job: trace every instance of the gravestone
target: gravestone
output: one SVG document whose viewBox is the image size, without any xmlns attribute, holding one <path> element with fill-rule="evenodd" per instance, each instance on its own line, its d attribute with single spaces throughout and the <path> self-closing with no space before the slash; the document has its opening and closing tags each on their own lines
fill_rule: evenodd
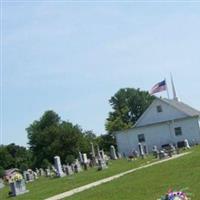
<svg viewBox="0 0 200 200">
<path fill-rule="evenodd" d="M 75 173 L 81 172 L 82 170 L 81 166 L 78 160 L 79 159 L 76 159 L 74 165 L 74 169 Z"/>
<path fill-rule="evenodd" d="M 39 172 L 40 176 L 44 176 L 45 174 L 43 169 L 41 168 L 40 167 Z"/>
<path fill-rule="evenodd" d="M 185 138 L 184 143 L 185 148 L 190 149 L 190 147 L 189 143 L 187 139 L 186 140 Z"/>
<path fill-rule="evenodd" d="M 117 155 L 120 160 L 122 157 L 121 153 L 118 152 Z"/>
<path fill-rule="evenodd" d="M 65 172 L 67 175 L 71 175 L 74 174 L 74 173 L 71 166 L 69 165 L 65 165 Z"/>
<path fill-rule="evenodd" d="M 85 153 L 83 154 L 82 155 L 83 159 L 83 163 L 88 163 L 88 161 L 87 154 Z"/>
<path fill-rule="evenodd" d="M 97 158 L 100 159 L 101 157 L 99 146 L 97 144 Z"/>
<path fill-rule="evenodd" d="M 98 170 L 102 170 L 107 168 L 106 161 L 105 160 L 100 158 L 98 161 Z"/>
<path fill-rule="evenodd" d="M 18 180 L 10 183 L 10 188 L 12 197 L 13 196 L 17 196 L 28 192 L 30 191 L 26 190 L 26 187 L 25 182 L 22 178 L 21 180 Z"/>
<path fill-rule="evenodd" d="M 83 155 L 82 153 L 83 161 L 84 170 L 87 170 L 89 165 L 87 155 L 85 152 Z"/>
<path fill-rule="evenodd" d="M 147 156 L 148 152 L 148 148 L 146 144 L 144 143 L 143 144 L 144 155 L 145 153 Z"/>
<path fill-rule="evenodd" d="M 35 180 L 38 179 L 38 175 L 37 172 L 33 172 L 33 175 Z"/>
<path fill-rule="evenodd" d="M 158 158 L 159 152 L 156 145 L 154 145 L 153 148 L 152 153 L 153 151 L 153 156 L 156 158 Z"/>
<path fill-rule="evenodd" d="M 144 151 L 143 146 L 140 142 L 139 144 L 138 142 L 139 154 L 143 159 L 145 155 Z"/>
<path fill-rule="evenodd" d="M 59 156 L 55 156 L 54 159 L 54 164 L 56 169 L 56 173 L 58 177 L 64 177 L 65 175 L 63 171 L 62 172 L 62 168 L 60 158 Z"/>
<path fill-rule="evenodd" d="M 110 147 L 110 151 L 111 159 L 116 160 L 117 158 L 115 147 L 112 145 Z"/>
<path fill-rule="evenodd" d="M 134 149 L 133 152 L 133 156 L 134 158 L 138 158 L 139 156 L 139 155 L 138 151 Z"/>
<path fill-rule="evenodd" d="M 93 143 L 91 141 L 91 147 L 92 157 L 96 158 L 95 157 L 95 152 Z"/>
<path fill-rule="evenodd" d="M 35 171 L 38 177 L 40 174 L 40 172 L 38 168 L 36 168 Z"/>
<path fill-rule="evenodd" d="M 2 179 L 0 179 L 0 189 L 4 188 L 5 185 L 4 184 Z"/>
<path fill-rule="evenodd" d="M 45 175 L 46 177 L 50 177 L 51 176 L 51 172 L 49 168 L 45 169 Z"/>
<path fill-rule="evenodd" d="M 164 150 L 160 150 L 159 153 L 159 159 L 167 158 L 168 156 L 168 155 Z"/>
<path fill-rule="evenodd" d="M 106 156 L 103 149 L 99 151 L 100 155 L 100 158 L 105 160 Z"/>
<path fill-rule="evenodd" d="M 79 159 L 81 163 L 84 163 L 83 156 L 83 155 L 80 151 L 79 154 Z"/>
<path fill-rule="evenodd" d="M 91 164 L 90 162 L 91 166 L 95 166 L 97 164 L 95 152 L 94 146 L 92 142 L 90 143 L 91 145 Z"/>
<path fill-rule="evenodd" d="M 34 176 L 33 171 L 29 170 L 23 172 L 23 176 L 26 182 L 29 182 L 34 181 Z"/>
</svg>

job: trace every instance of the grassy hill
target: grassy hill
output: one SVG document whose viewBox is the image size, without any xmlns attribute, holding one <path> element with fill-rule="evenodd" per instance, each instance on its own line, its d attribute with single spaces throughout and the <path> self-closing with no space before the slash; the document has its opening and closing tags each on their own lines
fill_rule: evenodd
<svg viewBox="0 0 200 200">
<path fill-rule="evenodd" d="M 108 169 L 101 171 L 97 171 L 97 168 L 90 169 L 87 171 L 82 172 L 71 176 L 67 176 L 62 178 L 51 178 L 41 177 L 37 180 L 33 182 L 27 183 L 27 189 L 31 192 L 15 197 L 14 198 L 14 199 L 19 200 L 42 200 L 45 198 L 61 193 L 80 186 L 96 181 L 100 179 L 108 177 L 130 169 L 138 167 L 145 164 L 150 161 L 153 162 L 152 157 L 149 157 L 144 160 L 138 160 L 135 162 L 128 162 L 127 160 L 123 159 L 121 160 L 111 161 L 110 160 Z M 3 200 L 8 199 L 6 200 L 11 199 L 8 195 L 9 187 L 7 186 L 2 190 L 0 190 L 0 199 Z"/>
<path fill-rule="evenodd" d="M 125 176 L 113 181 L 75 195 L 66 199 L 73 200 L 82 200 L 86 199 L 93 200 L 108 200 L 112 199 L 117 200 L 121 199 L 126 200 L 156 200 L 170 188 L 179 189 L 189 187 L 189 192 L 193 193 L 192 200 L 200 200 L 200 146 L 192 149 L 190 154 L 183 157 L 144 169 Z M 150 156 L 148 159 L 129 162 L 126 160 L 111 161 L 108 169 L 99 172 L 95 169 L 91 169 L 87 171 L 67 177 L 61 178 L 48 178 L 42 177 L 37 181 L 27 184 L 27 188 L 31 191 L 28 193 L 11 199 L 30 200 L 38 200 L 46 198 L 69 190 L 95 181 L 107 177 L 111 176 L 130 169 L 138 167 L 147 163 L 148 162 L 154 162 Z M 0 191 L 0 200 L 10 199 L 7 194 L 10 188 L 6 187 Z"/>
<path fill-rule="evenodd" d="M 192 194 L 192 200 L 200 200 L 200 147 L 195 147 L 190 154 L 186 155 L 186 156 L 157 165 L 141 170 L 125 176 L 113 181 L 75 195 L 66 199 L 71 200 L 82 200 L 86 199 L 93 200 L 117 200 L 121 199 L 126 200 L 154 200 L 158 199 L 161 195 L 166 193 L 170 188 L 177 189 L 188 188 L 188 192 Z"/>
</svg>

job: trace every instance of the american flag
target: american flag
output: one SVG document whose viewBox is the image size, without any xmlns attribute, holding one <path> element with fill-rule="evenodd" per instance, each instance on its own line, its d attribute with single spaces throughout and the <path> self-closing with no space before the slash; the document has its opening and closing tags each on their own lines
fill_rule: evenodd
<svg viewBox="0 0 200 200">
<path fill-rule="evenodd" d="M 167 88 L 166 81 L 164 80 L 154 85 L 150 91 L 151 96 L 152 94 L 167 90 Z"/>
</svg>

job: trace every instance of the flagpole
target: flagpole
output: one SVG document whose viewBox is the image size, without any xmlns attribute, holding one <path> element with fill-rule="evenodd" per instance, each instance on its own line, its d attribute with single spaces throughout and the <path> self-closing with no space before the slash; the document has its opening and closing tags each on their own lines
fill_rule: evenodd
<svg viewBox="0 0 200 200">
<path fill-rule="evenodd" d="M 166 86 L 166 90 L 168 99 L 170 99 L 169 94 L 169 92 L 167 82 L 165 77 L 164 81 L 165 79 Z"/>
</svg>

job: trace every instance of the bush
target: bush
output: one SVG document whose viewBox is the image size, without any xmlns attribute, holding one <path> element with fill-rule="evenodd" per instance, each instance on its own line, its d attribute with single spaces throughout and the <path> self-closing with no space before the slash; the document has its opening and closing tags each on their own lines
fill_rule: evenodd
<svg viewBox="0 0 200 200">
<path fill-rule="evenodd" d="M 70 165 L 75 161 L 75 157 L 73 155 L 70 155 L 66 156 L 65 162 L 67 162 L 65 163 Z"/>
<path fill-rule="evenodd" d="M 4 175 L 4 171 L 5 172 L 4 168 L 0 166 L 0 177 L 1 179 Z"/>
</svg>

